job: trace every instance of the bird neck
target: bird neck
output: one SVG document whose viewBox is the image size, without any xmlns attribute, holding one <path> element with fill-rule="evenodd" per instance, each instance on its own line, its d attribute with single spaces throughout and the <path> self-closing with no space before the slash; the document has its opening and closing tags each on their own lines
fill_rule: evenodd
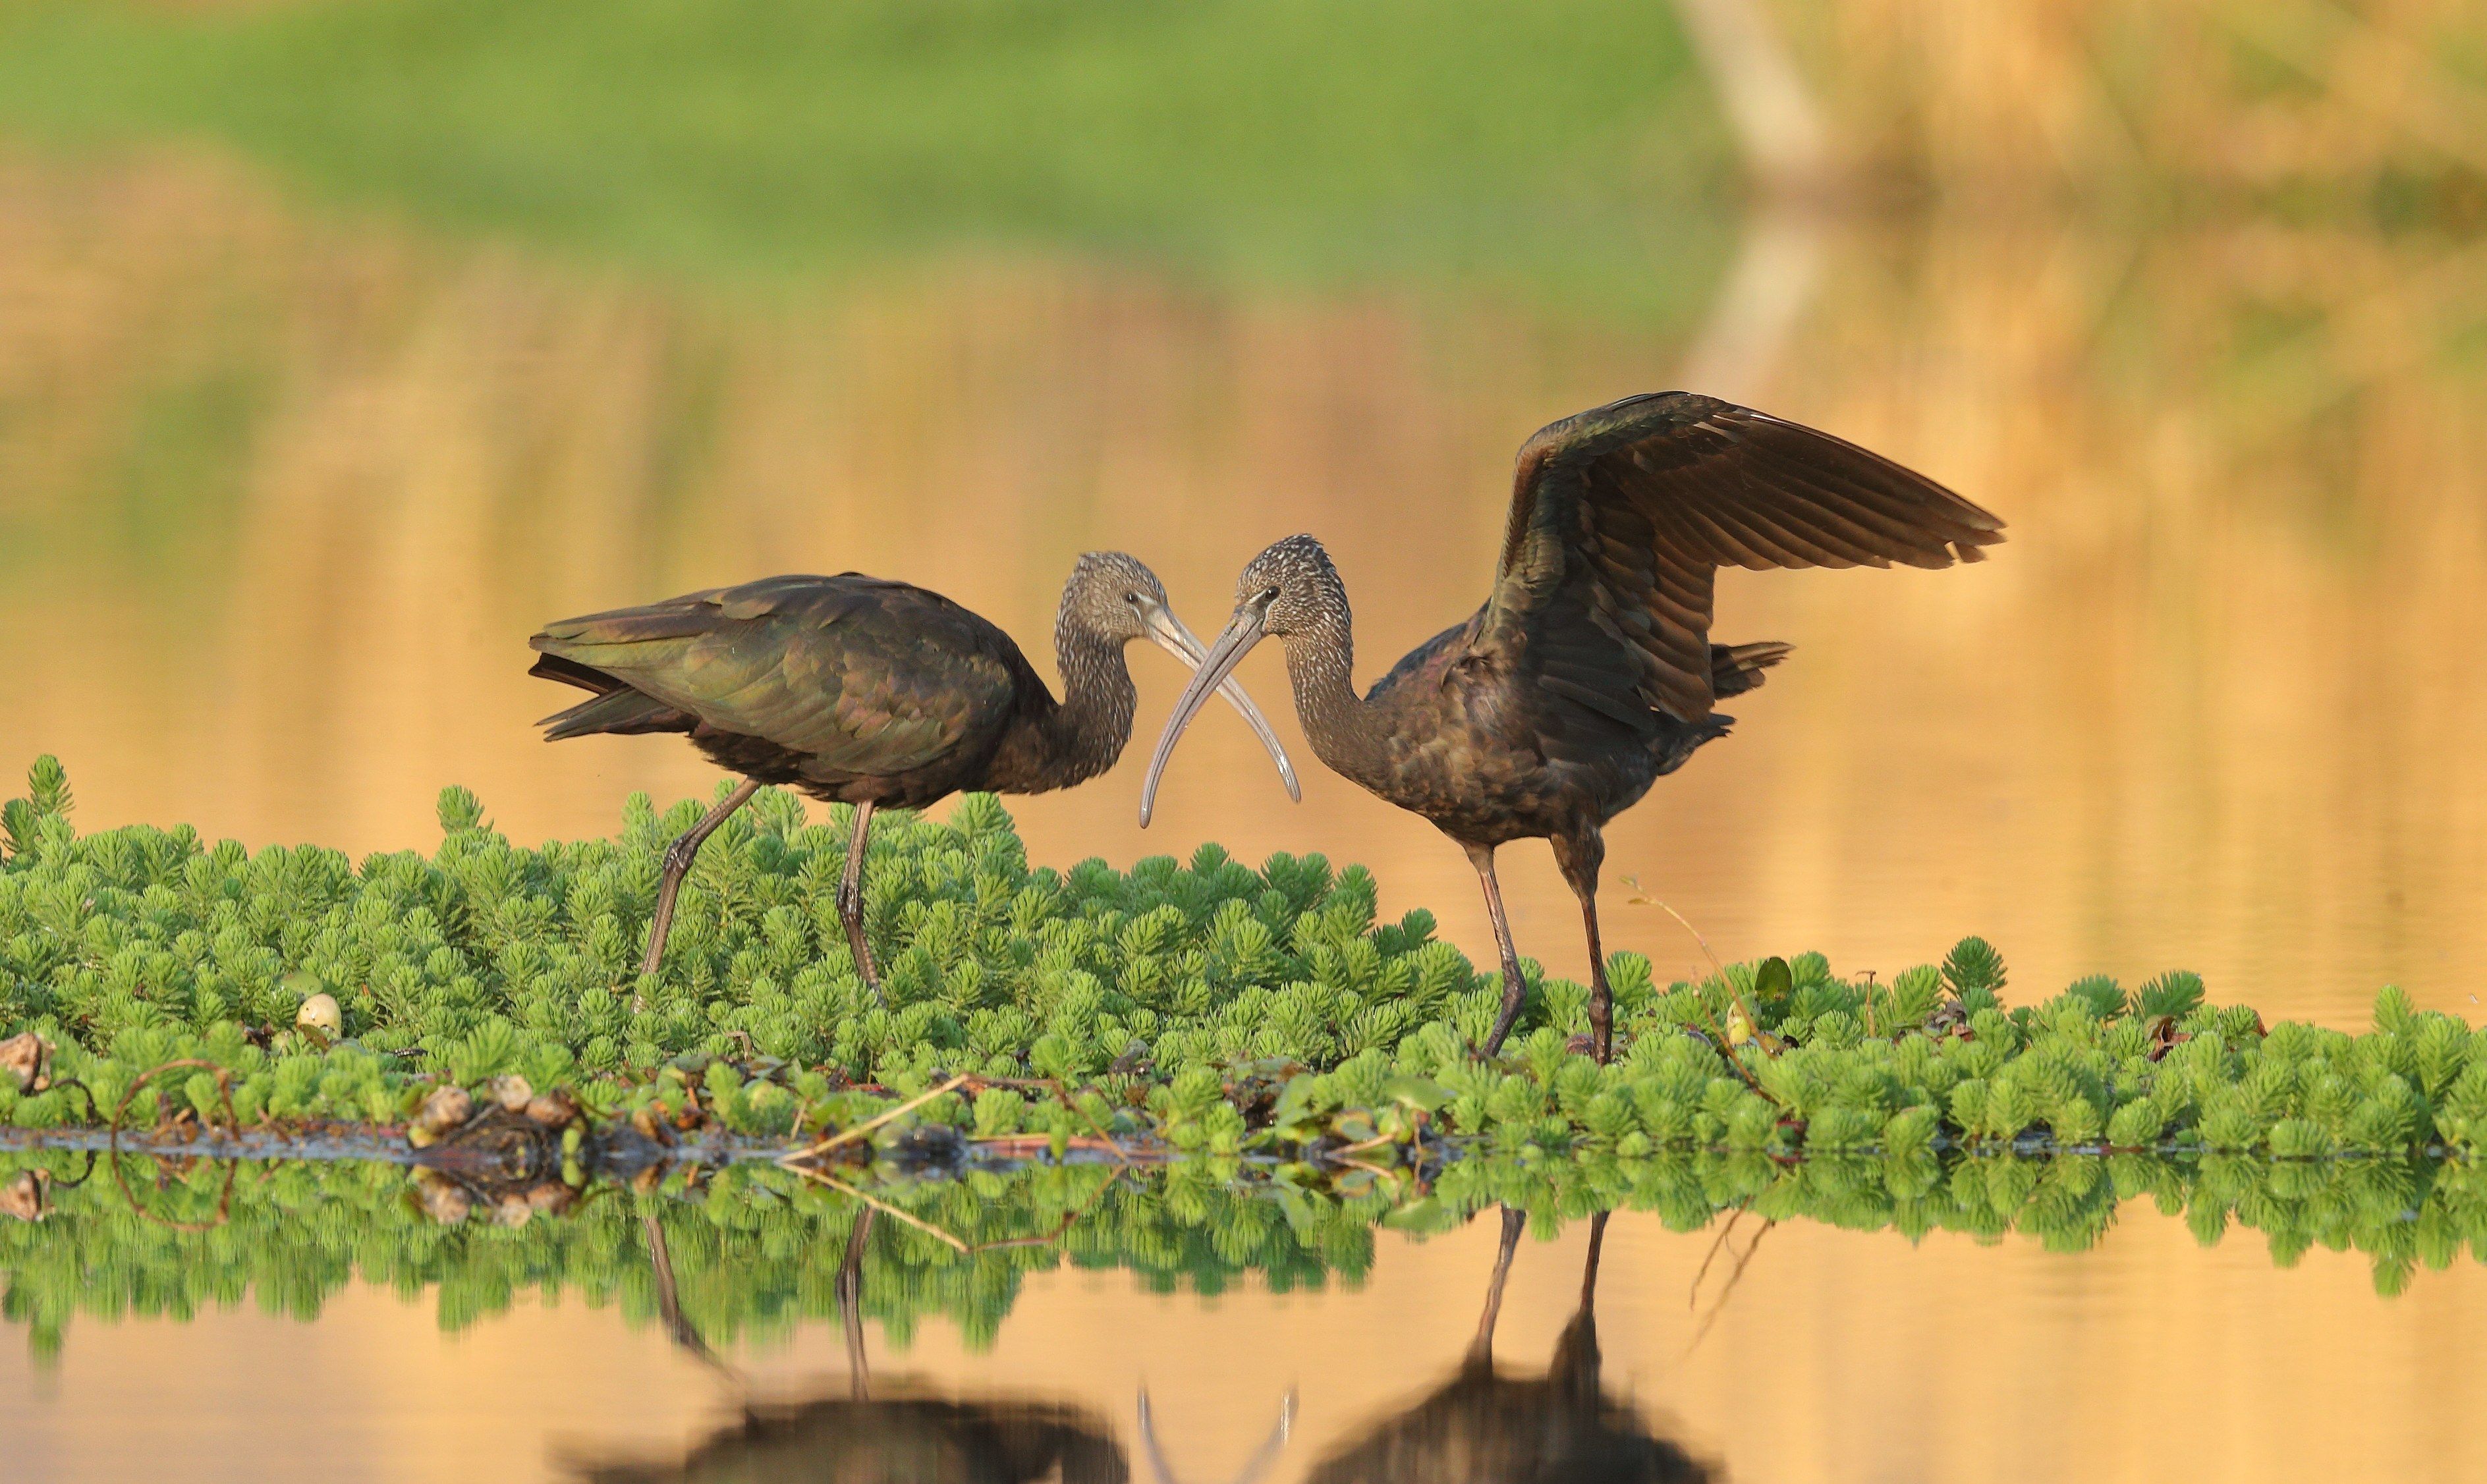
<svg viewBox="0 0 2487 1484">
<path fill-rule="evenodd" d="M 1291 685 L 1299 722 L 1319 758 L 1334 770 L 1369 788 L 1375 787 L 1383 759 L 1384 740 L 1371 705 L 1356 693 L 1352 683 L 1354 650 L 1352 620 L 1342 608 L 1282 637 Z"/>
<path fill-rule="evenodd" d="M 1121 643 L 1101 638 L 1068 623 L 1057 626 L 1055 640 L 1057 665 L 1063 687 L 1062 701 L 1044 709 L 1034 720 L 1026 787 L 1016 792 L 1038 792 L 1076 785 L 1109 770 L 1119 758 L 1129 742 L 1136 708 L 1136 694 Z"/>
</svg>

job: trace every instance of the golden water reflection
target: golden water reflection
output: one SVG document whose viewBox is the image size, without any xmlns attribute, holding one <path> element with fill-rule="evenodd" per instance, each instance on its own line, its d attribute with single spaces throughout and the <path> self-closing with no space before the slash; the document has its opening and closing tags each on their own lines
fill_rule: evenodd
<svg viewBox="0 0 2487 1484">
<path fill-rule="evenodd" d="M 2244 1233 L 2206 1250 L 2180 1221 L 2134 1209 L 2095 1250 L 2072 1256 L 1938 1234 L 1919 1245 L 1802 1224 L 1774 1228 L 1716 1318 L 1719 1271 L 1689 1300 L 1710 1242 L 1623 1215 L 1608 1228 L 1596 1305 L 1607 1399 L 1669 1445 L 1737 1480 L 1917 1481 L 2473 1479 L 2487 1468 L 2487 1442 L 2468 1421 L 2487 1400 L 2487 1274 L 2473 1264 L 2419 1276 L 2399 1300 L 2378 1300 L 2363 1256 L 2316 1250 L 2282 1271 Z M 357 1287 L 336 1295 L 316 1326 L 237 1309 L 188 1321 L 76 1322 L 55 1371 L 39 1374 L 21 1345 L 0 1346 L 0 1418 L 16 1478 L 135 1477 L 178 1457 L 183 1478 L 529 1479 L 569 1476 L 581 1461 L 676 1459 L 733 1420 L 739 1388 L 670 1347 L 662 1331 L 574 1302 L 529 1300 L 455 1336 L 440 1333 L 431 1302 Z M 1227 1480 L 1256 1452 L 1292 1389 L 1295 1428 L 1268 1479 L 1289 1482 L 1394 1425 L 1454 1380 L 1470 1341 L 1495 1254 L 1494 1218 L 1421 1244 L 1385 1234 L 1362 1287 L 1276 1297 L 1251 1286 L 1210 1301 L 1148 1296 L 1124 1274 L 1034 1274 L 992 1349 L 973 1353 L 947 1327 L 924 1326 L 904 1355 L 867 1333 L 877 1393 L 1047 1408 L 1097 1425 L 1148 1480 L 1134 1402 L 1144 1387 L 1174 1477 Z M 1576 1223 L 1554 1242 L 1522 1241 L 1501 1312 L 1494 1358 L 1505 1379 L 1525 1383 L 1546 1373 L 1578 1300 L 1586 1228 Z M 761 1399 L 846 1394 L 844 1342 L 831 1323 L 727 1354 Z"/>
<path fill-rule="evenodd" d="M 627 791 L 706 792 L 714 774 L 667 738 L 541 744 L 527 723 L 563 701 L 524 675 L 523 637 L 544 618 L 783 570 L 860 569 L 928 583 L 1035 640 L 1078 549 L 1119 545 L 1155 564 L 1196 627 L 1216 624 L 1242 559 L 1295 528 L 1327 540 L 1355 595 L 1366 676 L 1482 595 L 1518 440 L 1550 417 L 1682 376 L 1889 451 L 2007 516 L 2012 541 L 1980 569 L 1727 575 L 1719 632 L 1797 643 L 1743 724 L 1612 829 L 1610 865 L 1684 910 L 1728 957 L 1819 947 L 1846 966 L 1896 970 L 1974 931 L 1999 943 L 2027 994 L 2098 970 L 2135 979 L 2180 965 L 2269 1011 L 2355 1024 L 2382 982 L 2468 1014 L 2487 947 L 2487 248 L 2256 224 L 2136 238 L 2072 225 L 1762 223 L 1695 341 L 1545 325 L 1492 300 L 1218 296 L 1125 269 L 1052 261 L 937 260 L 894 277 L 747 292 L 658 284 L 365 223 L 305 222 L 227 168 L 174 157 L 75 169 L 0 161 L 0 767 L 50 749 L 69 762 L 86 825 L 182 820 L 252 842 L 316 840 L 358 851 L 427 844 L 437 785 L 467 782 L 519 839 L 609 830 Z M 1464 860 L 1427 827 L 1316 769 L 1289 809 L 1240 728 L 1214 725 L 1177 760 L 1157 827 L 1135 826 L 1136 759 L 1088 789 L 1014 803 L 1038 859 L 1313 849 L 1376 869 L 1387 912 L 1425 904 L 1475 957 L 1491 947 Z M 1523 847 L 1505 872 L 1523 949 L 1579 974 L 1576 914 L 1541 853 Z M 1615 896 L 1610 937 L 1684 972 L 1698 953 L 1670 923 Z M 1173 674 L 1142 658 L 1144 725 L 1172 696 Z M 1267 701 L 1284 700 L 1274 656 L 1245 669 Z"/>
</svg>

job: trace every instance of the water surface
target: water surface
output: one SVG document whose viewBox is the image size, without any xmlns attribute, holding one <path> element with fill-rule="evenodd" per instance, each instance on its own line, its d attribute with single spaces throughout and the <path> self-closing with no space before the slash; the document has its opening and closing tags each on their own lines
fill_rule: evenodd
<svg viewBox="0 0 2487 1484">
<path fill-rule="evenodd" d="M 1737 1480 L 2471 1478 L 2487 1461 L 2465 1418 L 2483 1403 L 2478 1310 L 2487 1294 L 2474 1264 L 2422 1275 L 2397 1300 L 2377 1298 L 2363 1257 L 2317 1250 L 2279 1270 L 2246 1233 L 2205 1249 L 2180 1221 L 2130 1209 L 2104 1245 L 2072 1256 L 1938 1234 L 1917 1245 L 1801 1223 L 1772 1228 L 1723 1305 L 1724 1276 L 1755 1228 L 1747 1222 L 1704 1275 L 1709 1235 L 1672 1235 L 1650 1218 L 1617 1216 L 1606 1234 L 1596 1305 L 1605 1394 L 1646 1433 Z M 240 1302 L 191 1317 L 72 1323 L 58 1358 L 38 1361 L 21 1343 L 0 1349 L 0 1416 L 23 1477 L 124 1477 L 175 1461 L 181 1478 L 571 1478 L 587 1463 L 670 1462 L 737 1426 L 738 1406 L 852 1398 L 846 1341 L 835 1322 L 807 1323 L 769 1340 L 717 1343 L 723 1370 L 689 1358 L 662 1329 L 578 1299 L 520 1293 L 512 1305 L 445 1333 L 434 1298 L 357 1284 L 329 1298 L 313 1324 Z M 872 1398 L 1076 1410 L 1149 1478 L 1139 1394 L 1176 1478 L 1229 1478 L 1264 1443 L 1293 1392 L 1293 1428 L 1268 1478 L 1304 1479 L 1458 1382 L 1476 1330 L 1499 1235 L 1492 1216 L 1424 1243 L 1382 1233 L 1364 1279 L 1278 1296 L 1253 1284 L 1210 1299 L 1148 1294 L 1130 1274 L 1064 1270 L 1031 1275 L 996 1338 L 971 1345 L 947 1322 L 925 1322 L 897 1349 L 876 1324 L 862 1330 Z M 1577 1222 L 1552 1242 L 1523 1238 L 1503 1301 L 1492 1359 L 1513 1386 L 1544 1377 L 1578 1304 L 1587 1230 Z M 994 1478 L 893 1467 L 892 1479 Z M 884 1413 L 882 1444 L 909 1432 Z"/>
</svg>

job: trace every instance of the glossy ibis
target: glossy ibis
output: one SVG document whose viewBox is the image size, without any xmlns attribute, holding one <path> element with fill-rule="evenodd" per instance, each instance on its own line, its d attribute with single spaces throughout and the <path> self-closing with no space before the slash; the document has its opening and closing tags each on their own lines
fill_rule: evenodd
<svg viewBox="0 0 2487 1484">
<path fill-rule="evenodd" d="M 731 1419 L 678 1460 L 579 1459 L 569 1466 L 571 1475 L 589 1484 L 814 1484 L 824 1481 L 897 1481 L 946 1484 L 1130 1484 L 1131 1466 L 1107 1420 L 1073 1403 L 950 1395 L 901 1380 L 874 1396 L 861 1355 L 862 1256 L 872 1237 L 874 1211 L 866 1207 L 851 1229 L 836 1286 L 840 1320 L 849 1337 L 852 1367 L 846 1395 L 766 1401 L 749 1400 L 750 1379 L 714 1355 L 682 1307 L 663 1227 L 653 1214 L 641 1218 L 661 1318 L 678 1350 L 719 1372 L 744 1397 Z"/>
<path fill-rule="evenodd" d="M 1070 1401 L 949 1395 L 903 1379 L 875 1387 L 868 1370 L 861 1311 L 866 1249 L 872 1245 L 876 1212 L 864 1206 L 850 1230 L 833 1290 L 850 1355 L 846 1396 L 767 1402 L 743 1401 L 736 1416 L 678 1462 L 582 1461 L 572 1466 L 574 1476 L 591 1484 L 820 1484 L 824 1481 L 885 1481 L 889 1484 L 1130 1484 L 1133 1471 L 1107 1420 Z M 746 1396 L 750 1379 L 714 1354 L 682 1306 L 664 1228 L 653 1213 L 641 1221 L 660 1316 L 678 1351 L 716 1371 Z M 1232 1484 L 1257 1484 L 1288 1439 L 1293 1396 L 1274 1432 Z M 1159 1484 L 1177 1484 L 1158 1443 L 1146 1392 L 1139 1401 L 1139 1427 Z"/>
<path fill-rule="evenodd" d="M 879 996 L 880 981 L 863 934 L 860 874 L 876 807 L 922 808 L 958 790 L 1034 794 L 1077 784 L 1109 769 L 1128 743 L 1136 702 L 1124 646 L 1146 637 L 1195 667 L 1203 648 L 1172 613 L 1159 579 L 1135 558 L 1114 551 L 1080 556 L 1064 589 L 1053 634 L 1064 694 L 1058 702 L 1006 632 L 964 607 L 918 586 L 858 574 L 779 576 L 553 623 L 529 641 L 542 656 L 529 673 L 595 690 L 596 697 L 543 720 L 548 742 L 594 734 L 685 733 L 708 758 L 745 780 L 667 849 L 641 974 L 657 969 L 680 886 L 704 840 L 765 784 L 790 785 L 812 797 L 855 806 L 838 908 L 858 972 Z M 1218 685 L 1263 741 L 1292 794 L 1297 782 L 1282 747 L 1240 685 Z"/>
<path fill-rule="evenodd" d="M 1238 607 L 1168 718 L 1144 782 L 1140 820 L 1146 825 L 1166 758 L 1208 694 L 1265 635 L 1282 638 L 1299 719 L 1321 760 L 1370 792 L 1425 817 L 1464 848 L 1479 877 L 1502 962 L 1503 1002 L 1483 1052 L 1496 1053 L 1521 1011 L 1525 989 L 1494 872 L 1495 849 L 1517 838 L 1545 837 L 1582 908 L 1591 967 L 1592 1046 L 1601 1062 L 1611 1052 L 1611 1002 L 1594 903 L 1606 823 L 1732 723 L 1713 703 L 1753 687 L 1790 650 L 1784 643 L 1710 644 L 1715 570 L 1904 564 L 1934 569 L 1979 558 L 2003 522 L 1932 481 L 1835 436 L 1705 396 L 1673 391 L 1627 398 L 1547 426 L 1523 445 L 1494 590 L 1474 616 L 1417 647 L 1359 698 L 1352 688 L 1353 638 L 1347 592 L 1321 544 L 1309 536 L 1287 537 L 1260 552 L 1238 579 Z"/>
<path fill-rule="evenodd" d="M 1458 1370 L 1433 1392 L 1355 1437 L 1311 1470 L 1306 1484 L 1424 1484 L 1452 1479 L 1523 1480 L 1546 1484 L 1706 1484 L 1716 1473 L 1672 1440 L 1656 1433 L 1633 1404 L 1605 1393 L 1593 1303 L 1607 1214 L 1593 1215 L 1578 1307 L 1557 1339 L 1551 1366 L 1541 1377 L 1517 1377 L 1496 1372 L 1492 1349 L 1504 1287 L 1524 1221 L 1520 1212 L 1505 1209 L 1498 1251 L 1478 1330 Z"/>
</svg>

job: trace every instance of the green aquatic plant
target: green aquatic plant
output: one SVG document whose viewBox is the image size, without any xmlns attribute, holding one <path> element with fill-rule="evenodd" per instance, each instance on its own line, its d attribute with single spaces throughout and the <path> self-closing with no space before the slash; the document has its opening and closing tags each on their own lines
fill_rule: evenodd
<svg viewBox="0 0 2487 1484">
<path fill-rule="evenodd" d="M 1612 956 L 1618 1054 L 1609 1066 L 1582 1054 L 1587 991 L 1570 980 L 1533 975 L 1526 1014 L 1502 1056 L 1478 1058 L 1498 996 L 1422 910 L 1381 923 L 1370 875 L 1283 854 L 1252 870 L 1211 844 L 1190 859 L 1036 868 L 995 798 L 968 795 L 942 821 L 899 813 L 875 830 L 865 918 L 883 957 L 890 1005 L 876 1005 L 853 971 L 834 905 L 849 817 L 812 823 L 796 798 L 768 791 L 711 840 L 687 884 L 667 965 L 643 980 L 634 968 L 664 845 L 701 807 L 630 801 L 618 838 L 520 848 L 490 827 L 471 794 L 443 791 L 439 848 L 351 859 L 319 847 L 260 850 L 143 826 L 79 836 L 66 774 L 47 757 L 0 817 L 0 1031 L 48 1048 L 44 1077 L 0 1077 L 0 1122 L 25 1128 L 175 1119 L 276 1129 L 321 1120 L 393 1125 L 443 1080 L 474 1088 L 504 1076 L 573 1092 L 591 1118 L 782 1139 L 852 1125 L 941 1085 L 886 1134 L 926 1123 L 1059 1149 L 1079 1138 L 1177 1153 L 1352 1160 L 1398 1171 L 1455 1154 L 1640 1160 L 1663 1150 L 1901 1154 L 1948 1148 L 2189 1149 L 2295 1157 L 2474 1150 L 2487 1136 L 2487 1035 L 2385 990 L 2367 1033 L 2265 1022 L 2249 1007 L 2209 1005 L 2196 976 L 2169 973 L 2131 993 L 2094 976 L 2041 1003 L 2006 1006 L 2002 957 L 1976 938 L 1887 982 L 1840 978 L 1819 954 L 1727 966 L 1708 979 L 1659 986 L 1639 955 Z M 306 1000 L 335 999 L 344 1040 L 294 1023 Z"/>
<path fill-rule="evenodd" d="M 2487 1255 L 2487 1187 L 2468 1163 L 2408 1159 L 2304 1162 L 2220 1154 L 2024 1157 L 1917 1151 L 1781 1161 L 1754 1151 L 1684 1151 L 1633 1160 L 1605 1152 L 1559 1162 L 1495 1155 L 1452 1163 L 1422 1192 L 1372 1179 L 1316 1184 L 1285 1168 L 1246 1172 L 1209 1159 L 1158 1168 L 1030 1164 L 948 1178 L 893 1178 L 847 1190 L 763 1162 L 648 1174 L 630 1188 L 601 1183 L 559 1203 L 514 1198 L 448 1221 L 424 1190 L 433 1175 L 377 1161 L 208 1161 L 52 1150 L 0 1158 L 0 1318 L 24 1327 L 38 1354 L 57 1350 L 72 1318 L 186 1317 L 244 1303 L 307 1320 L 350 1282 L 433 1296 L 441 1325 L 453 1330 L 503 1310 L 524 1293 L 618 1306 L 636 1324 L 658 1312 L 644 1221 L 662 1226 L 685 1312 L 712 1342 L 768 1336 L 838 1314 L 837 1278 L 849 1237 L 866 1207 L 882 1212 L 863 1253 L 862 1311 L 903 1348 L 928 1319 L 953 1323 L 972 1345 L 991 1343 L 1029 1274 L 1065 1268 L 1128 1272 L 1152 1290 L 1216 1293 L 1244 1282 L 1282 1291 L 1362 1281 L 1382 1228 L 1421 1237 L 1453 1229 L 1492 1204 L 1523 1210 L 1542 1233 L 1597 1211 L 1635 1212 L 1674 1232 L 1698 1232 L 1730 1212 L 1919 1237 L 1941 1230 L 1997 1242 L 2014 1234 L 2065 1253 L 2095 1246 L 2129 1202 L 2146 1198 L 2211 1246 L 2232 1228 L 2259 1231 L 2282 1267 L 2316 1246 L 2367 1254 L 2379 1292 L 2398 1293 L 2418 1270 Z"/>
</svg>

